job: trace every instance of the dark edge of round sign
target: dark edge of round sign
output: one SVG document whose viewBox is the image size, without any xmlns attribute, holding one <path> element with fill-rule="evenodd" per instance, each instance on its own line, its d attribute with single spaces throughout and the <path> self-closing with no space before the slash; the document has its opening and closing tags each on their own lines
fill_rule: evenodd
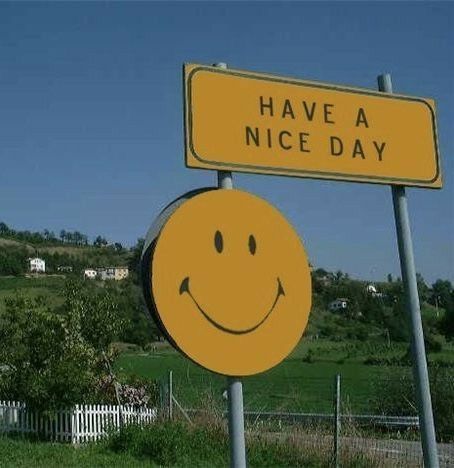
<svg viewBox="0 0 454 468">
<path fill-rule="evenodd" d="M 213 190 L 217 190 L 217 187 L 206 187 L 192 190 L 182 195 L 164 207 L 155 219 L 148 231 L 145 239 L 140 262 L 139 280 L 142 285 L 143 296 L 149 313 L 162 335 L 168 340 L 171 345 L 182 352 L 181 350 L 167 332 L 160 318 L 153 296 L 151 285 L 152 276 L 151 271 L 151 266 L 156 245 L 160 232 L 172 214 L 185 202 L 196 195 Z"/>
</svg>

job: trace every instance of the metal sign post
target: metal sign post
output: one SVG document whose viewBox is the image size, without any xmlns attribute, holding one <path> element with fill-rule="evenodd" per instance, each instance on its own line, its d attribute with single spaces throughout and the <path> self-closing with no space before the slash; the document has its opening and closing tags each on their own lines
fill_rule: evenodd
<svg viewBox="0 0 454 468">
<path fill-rule="evenodd" d="M 228 420 L 230 444 L 230 466 L 233 468 L 246 468 L 245 440 L 244 431 L 243 393 L 242 388 L 242 383 L 239 378 L 229 377 L 228 380 Z M 233 189 L 232 173 L 227 171 L 217 171 L 219 189 Z M 227 68 L 226 63 L 218 63 L 216 66 L 223 69 Z"/>
<path fill-rule="evenodd" d="M 438 459 L 428 373 L 420 308 L 417 285 L 412 242 L 405 190 L 404 186 L 393 185 L 392 193 L 402 278 L 406 295 L 407 307 L 411 328 L 411 345 L 413 360 L 413 369 L 419 413 L 422 445 L 425 466 L 431 468 L 438 468 L 439 464 Z M 390 74 L 385 74 L 378 77 L 378 87 L 381 92 L 392 93 L 392 83 Z"/>
</svg>

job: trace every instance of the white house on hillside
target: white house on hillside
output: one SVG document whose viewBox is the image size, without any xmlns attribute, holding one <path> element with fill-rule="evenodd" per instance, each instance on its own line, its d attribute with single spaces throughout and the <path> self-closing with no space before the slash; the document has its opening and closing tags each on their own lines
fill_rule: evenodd
<svg viewBox="0 0 454 468">
<path fill-rule="evenodd" d="M 41 273 L 45 273 L 45 261 L 40 258 L 36 257 L 34 258 L 30 258 L 28 259 L 29 265 L 29 271 L 32 272 Z"/>
<path fill-rule="evenodd" d="M 91 269 L 89 268 L 84 270 L 84 278 L 91 279 L 95 279 L 97 276 L 97 272 L 95 269 Z"/>
<path fill-rule="evenodd" d="M 366 287 L 366 292 L 372 296 L 373 297 L 378 298 L 383 297 L 383 293 L 379 292 L 376 287 L 372 284 L 368 284 Z"/>
<path fill-rule="evenodd" d="M 328 307 L 330 311 L 345 310 L 348 308 L 348 299 L 344 298 L 339 298 L 331 302 Z"/>
<path fill-rule="evenodd" d="M 129 272 L 128 267 L 121 266 L 119 267 L 114 267 L 98 268 L 97 271 L 98 276 L 102 281 L 109 280 L 117 280 L 117 281 L 125 279 L 129 276 Z"/>
</svg>

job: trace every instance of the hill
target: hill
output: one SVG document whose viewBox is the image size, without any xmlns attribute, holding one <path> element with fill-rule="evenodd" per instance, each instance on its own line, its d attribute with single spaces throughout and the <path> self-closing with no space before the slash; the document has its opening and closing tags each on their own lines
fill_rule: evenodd
<svg viewBox="0 0 454 468">
<path fill-rule="evenodd" d="M 27 260 L 30 256 L 38 256 L 46 260 L 46 273 L 53 274 L 59 273 L 59 267 L 71 267 L 74 274 L 79 274 L 86 268 L 93 267 L 122 266 L 129 265 L 133 255 L 133 249 L 126 249 L 119 243 L 109 244 L 104 237 L 98 236 L 90 246 L 88 242 L 88 237 L 78 232 L 68 233 L 62 230 L 60 239 L 56 237 L 53 233 L 46 230 L 42 232 L 17 231 L 9 227 L 4 223 L 0 223 L 0 276 L 10 275 L 15 276 L 24 274 L 28 271 Z"/>
<path fill-rule="evenodd" d="M 87 236 L 77 231 L 71 233 L 62 230 L 58 239 L 54 233 L 45 230 L 41 232 L 17 231 L 0 222 L 0 277 L 11 276 L 10 280 L 3 278 L 0 284 L 1 295 L 6 295 L 8 291 L 15 290 L 32 297 L 39 293 L 54 297 L 55 302 L 62 293 L 63 277 L 61 267 L 71 267 L 71 275 L 81 278 L 83 270 L 90 267 L 128 266 L 132 275 L 127 295 L 122 291 L 123 298 L 127 297 L 133 308 L 140 309 L 141 293 L 136 273 L 142 247 L 141 239 L 134 248 L 125 248 L 119 243 L 110 244 L 100 235 L 90 245 Z M 350 278 L 348 274 L 339 271 L 334 273 L 320 268 L 312 270 L 312 308 L 308 327 L 305 334 L 309 337 L 339 340 L 351 339 L 365 341 L 377 338 L 386 342 L 395 341 L 408 342 L 409 337 L 405 307 L 405 300 L 402 282 L 388 274 L 387 281 L 371 283 L 366 281 Z M 454 291 L 449 281 L 438 280 L 431 286 L 427 285 L 421 275 L 418 275 L 418 287 L 426 336 L 432 349 L 440 349 L 445 339 L 452 339 L 454 335 Z M 27 274 L 27 257 L 38 255 L 46 261 L 46 274 L 41 280 L 18 282 L 18 278 Z M 346 307 L 334 309 L 333 304 L 341 298 Z M 60 279 L 51 280 L 51 275 L 60 275 Z M 104 287 L 104 282 L 99 282 L 98 287 Z"/>
</svg>

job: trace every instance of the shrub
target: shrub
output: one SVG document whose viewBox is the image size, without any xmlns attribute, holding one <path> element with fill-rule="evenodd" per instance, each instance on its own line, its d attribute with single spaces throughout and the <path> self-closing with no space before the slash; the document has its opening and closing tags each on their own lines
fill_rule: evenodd
<svg viewBox="0 0 454 468">
<path fill-rule="evenodd" d="M 414 390 L 414 384 L 410 369 L 406 372 L 402 372 L 397 379 L 394 374 L 391 378 L 378 380 L 374 382 L 374 395 L 372 399 L 372 404 L 374 411 L 380 414 L 395 415 L 417 415 L 417 408 Z M 454 441 L 454 381 L 451 369 L 433 364 L 429 368 L 430 385 L 437 440 L 442 441 Z"/>
<path fill-rule="evenodd" d="M 426 352 L 430 352 L 437 353 L 442 351 L 443 347 L 443 340 L 441 336 L 432 334 L 433 333 L 429 333 L 425 335 L 425 342 Z"/>
<path fill-rule="evenodd" d="M 44 298 L 26 299 L 19 296 L 6 300 L 4 309 L 0 309 L 0 362 L 6 370 L 0 374 L 0 397 L 25 402 L 28 407 L 44 412 L 70 406 L 75 403 L 89 403 L 94 401 L 97 380 L 105 373 L 105 361 L 110 359 L 107 355 L 110 344 L 121 328 L 122 322 L 118 315 L 118 306 L 108 293 L 104 293 L 91 296 L 77 283 L 68 282 L 66 290 L 66 303 L 57 309 L 51 308 Z"/>
<path fill-rule="evenodd" d="M 313 363 L 314 361 L 314 353 L 312 349 L 309 349 L 303 358 L 303 362 L 309 363 Z"/>
<path fill-rule="evenodd" d="M 190 460 L 209 461 L 213 464 L 219 465 L 223 454 L 228 452 L 228 444 L 225 435 L 219 431 L 210 432 L 207 428 L 189 428 L 185 423 L 164 421 L 143 428 L 133 425 L 125 427 L 118 433 L 113 434 L 108 441 L 108 448 L 116 452 L 126 452 L 139 458 L 145 457 L 150 459 L 155 463 L 166 466 L 178 464 L 185 465 L 191 465 Z"/>
<path fill-rule="evenodd" d="M 107 449 L 119 453 L 123 452 L 145 461 L 162 466 L 227 466 L 229 458 L 229 441 L 224 421 L 194 426 L 177 421 L 162 421 L 142 428 L 135 426 L 127 426 L 118 433 L 113 433 L 105 443 Z M 322 432 L 309 432 L 314 437 L 310 438 L 306 432 L 295 429 L 286 436 L 276 438 L 269 434 L 249 433 L 246 439 L 246 454 L 249 467 L 322 467 L 331 465 L 332 451 L 326 446 Z M 371 467 L 376 465 L 373 459 L 360 452 L 342 454 L 342 467 Z"/>
</svg>

